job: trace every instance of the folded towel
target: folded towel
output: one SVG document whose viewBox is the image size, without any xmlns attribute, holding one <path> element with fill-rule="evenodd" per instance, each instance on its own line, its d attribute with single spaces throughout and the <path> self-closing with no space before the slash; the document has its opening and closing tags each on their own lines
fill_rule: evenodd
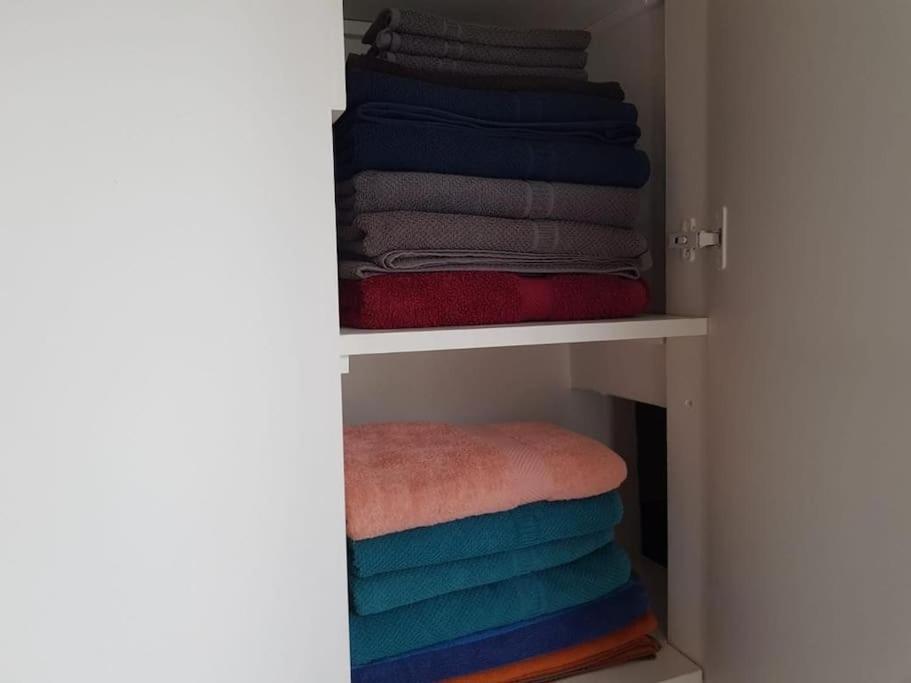
<svg viewBox="0 0 911 683">
<path fill-rule="evenodd" d="M 480 515 L 358 541 L 348 540 L 349 572 L 352 576 L 366 577 L 416 568 L 441 565 L 511 551 L 518 551 L 550 542 L 597 534 L 612 530 L 622 518 L 623 508 L 619 493 L 613 491 L 598 496 L 564 501 L 531 503 L 503 512 Z"/>
<path fill-rule="evenodd" d="M 494 46 L 398 32 L 388 29 L 383 29 L 376 34 L 373 44 L 378 50 L 383 51 L 470 61 L 529 66 L 549 66 L 579 68 L 585 67 L 587 60 L 587 54 L 584 50 Z"/>
<path fill-rule="evenodd" d="M 617 544 L 611 544 L 572 563 L 488 585 L 459 591 L 381 613 L 367 616 L 349 615 L 349 627 L 352 665 L 357 666 L 457 638 L 484 630 L 506 625 L 582 604 L 606 595 L 628 581 L 630 574 L 629 558 Z"/>
<path fill-rule="evenodd" d="M 420 211 L 514 218 L 546 219 L 576 221 L 620 227 L 633 227 L 638 216 L 640 192 L 627 188 L 439 174 L 435 173 L 364 171 L 336 185 L 336 201 L 339 223 L 351 223 L 359 214 L 384 211 Z"/>
<path fill-rule="evenodd" d="M 438 273 L 402 273 L 356 280 L 341 280 L 339 287 L 340 317 L 343 326 L 367 329 L 385 329 L 507 324 L 536 321 L 576 321 L 631 317 L 646 312 L 649 302 L 648 288 L 644 281 L 608 275 L 554 275 L 538 277 L 499 272 L 442 272 Z"/>
<path fill-rule="evenodd" d="M 546 92 L 552 94 L 574 93 L 611 100 L 622 101 L 625 95 L 619 84 L 613 81 L 600 83 L 569 79 L 528 76 L 472 76 L 426 71 L 405 66 L 367 55 L 358 55 L 350 54 L 346 60 L 350 75 L 352 69 L 389 74 L 420 81 L 425 84 L 434 83 L 469 89 L 503 91 L 515 93 L 526 92 Z"/>
<path fill-rule="evenodd" d="M 415 10 L 391 8 L 382 11 L 363 37 L 364 44 L 374 44 L 377 32 L 387 29 L 403 33 L 451 39 L 485 45 L 492 45 L 537 48 L 556 48 L 584 50 L 588 46 L 591 36 L 587 31 L 577 30 L 535 29 L 523 29 L 465 23 Z"/>
<path fill-rule="evenodd" d="M 494 118 L 486 118 L 454 112 L 423 105 L 389 102 L 366 102 L 349 109 L 338 126 L 350 125 L 356 121 L 392 126 L 416 126 L 434 130 L 451 129 L 475 132 L 479 135 L 550 142 L 574 141 L 615 145 L 633 146 L 640 137 L 641 131 L 635 123 L 627 120 L 531 121 L 516 121 L 502 120 L 502 113 Z M 626 111 L 625 115 L 628 119 L 634 112 Z"/>
<path fill-rule="evenodd" d="M 607 648 L 612 639 L 605 638 L 586 646 L 582 646 L 544 657 L 536 658 L 527 671 L 522 667 L 518 666 L 492 671 L 489 678 L 480 677 L 476 680 L 493 683 L 549 683 L 579 676 L 589 673 L 601 671 L 633 662 L 654 659 L 661 648 L 660 643 L 653 637 L 646 635 L 617 647 Z M 445 682 L 460 681 L 464 679 L 460 678 Z"/>
<path fill-rule="evenodd" d="M 589 497 L 616 489 L 626 479 L 627 466 L 620 456 L 600 442 L 547 423 L 521 422 L 480 425 L 461 425 L 427 422 L 397 422 L 345 427 L 344 448 L 347 524 L 348 538 L 358 540 L 482 514 L 505 511 L 527 503 Z"/>
<path fill-rule="evenodd" d="M 638 114 L 635 105 L 600 96 L 568 92 L 504 91 L 472 88 L 467 85 L 445 85 L 374 70 L 352 67 L 350 59 L 346 74 L 347 108 L 351 109 L 368 102 L 394 103 L 428 107 L 479 118 L 505 122 L 553 122 L 606 120 L 636 124 Z"/>
<path fill-rule="evenodd" d="M 472 76 L 506 76 L 558 78 L 585 81 L 589 78 L 585 69 L 551 66 L 519 66 L 511 64 L 500 64 L 415 55 L 382 51 L 372 48 L 368 54 L 377 58 L 417 69 Z"/>
<path fill-rule="evenodd" d="M 573 646 L 606 635 L 623 627 L 647 614 L 648 600 L 645 590 L 639 582 L 633 580 L 603 598 L 551 614 L 479 633 L 397 657 L 354 668 L 352 672 L 352 683 L 424 683 L 493 668 Z"/>
<path fill-rule="evenodd" d="M 493 583 L 572 562 L 610 543 L 613 539 L 613 529 L 592 534 L 541 544 L 522 549 L 509 551 L 437 565 L 390 572 L 371 577 L 361 578 L 349 573 L 349 591 L 351 608 L 356 614 L 365 615 L 379 613 L 457 591 Z"/>
<path fill-rule="evenodd" d="M 648 634 L 658 629 L 658 622 L 654 615 L 650 613 L 641 617 L 627 626 L 604 636 L 560 650 L 481 672 L 446 679 L 446 683 L 544 683 L 587 672 L 600 670 L 628 662 L 655 657 L 660 649 L 660 644 Z"/>
<path fill-rule="evenodd" d="M 568 273 L 610 275 L 626 278 L 639 278 L 641 273 L 651 268 L 652 262 L 649 252 L 638 258 L 602 260 L 576 256 L 548 255 L 499 251 L 418 250 L 394 250 L 380 255 L 369 261 L 358 260 L 357 255 L 343 254 L 339 264 L 339 278 L 344 279 L 365 279 L 378 275 L 431 273 L 457 271 L 487 271 L 533 275 L 564 274 Z"/>
<path fill-rule="evenodd" d="M 350 226 L 338 226 L 339 238 L 346 252 L 372 258 L 393 251 L 413 251 L 508 252 L 518 254 L 550 254 L 585 258 L 592 260 L 636 259 L 648 252 L 648 242 L 642 234 L 628 229 L 579 222 L 491 217 L 427 212 L 393 211 L 360 214 Z"/>
<path fill-rule="evenodd" d="M 641 151 L 630 147 L 569 140 L 539 140 L 512 138 L 499 133 L 459 128 L 435 128 L 418 125 L 390 125 L 347 119 L 348 112 L 335 125 L 335 157 L 337 179 L 346 179 L 362 170 L 419 171 L 503 178 L 513 178 L 638 188 L 645 184 L 649 176 L 649 158 Z"/>
<path fill-rule="evenodd" d="M 572 272 L 614 274 L 634 277 L 651 265 L 647 242 L 641 234 L 625 229 L 574 222 L 513 219 L 419 212 L 379 212 L 359 215 L 352 226 L 339 226 L 339 246 L 346 259 L 354 258 L 369 261 L 383 271 L 436 271 L 464 269 L 514 272 Z"/>
</svg>

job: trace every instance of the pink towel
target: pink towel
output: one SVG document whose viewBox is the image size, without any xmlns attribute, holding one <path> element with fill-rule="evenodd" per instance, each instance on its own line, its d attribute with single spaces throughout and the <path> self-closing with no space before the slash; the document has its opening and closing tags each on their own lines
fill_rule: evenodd
<svg viewBox="0 0 911 683">
<path fill-rule="evenodd" d="M 550 424 L 529 422 L 470 426 L 426 423 L 382 423 L 344 429 L 347 529 L 348 537 L 358 540 L 482 514 L 504 511 L 532 502 L 574 499 L 597 495 L 617 488 L 626 477 L 626 464 L 617 454 L 601 443 Z"/>
</svg>

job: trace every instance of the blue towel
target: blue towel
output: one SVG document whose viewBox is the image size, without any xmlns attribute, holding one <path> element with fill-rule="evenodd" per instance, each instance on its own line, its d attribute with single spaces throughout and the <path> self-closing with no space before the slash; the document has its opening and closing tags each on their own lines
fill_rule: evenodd
<svg viewBox="0 0 911 683">
<path fill-rule="evenodd" d="M 336 178 L 343 181 L 361 170 L 416 171 L 507 178 L 641 188 L 649 178 L 649 160 L 643 152 L 632 147 L 565 139 L 555 136 L 548 139 L 531 139 L 511 136 L 508 132 L 473 128 L 437 127 L 415 123 L 392 124 L 360 121 L 346 113 L 335 125 Z"/>
<path fill-rule="evenodd" d="M 547 141 L 574 140 L 585 142 L 633 146 L 640 137 L 641 131 L 634 122 L 611 120 L 601 120 L 521 122 L 505 121 L 456 113 L 437 108 L 419 105 L 383 102 L 367 102 L 350 111 L 349 119 L 356 121 L 392 125 L 411 125 L 434 129 L 449 128 L 460 130 L 473 130 L 483 135 L 507 136 L 513 138 Z"/>
<path fill-rule="evenodd" d="M 648 599 L 644 588 L 637 580 L 633 580 L 603 598 L 575 607 L 500 628 L 485 631 L 396 657 L 353 668 L 352 683 L 423 683 L 463 675 L 496 667 L 565 648 L 603 636 L 626 626 L 646 613 L 648 609 Z"/>
<path fill-rule="evenodd" d="M 612 529 L 601 532 L 544 543 L 525 548 L 435 565 L 390 572 L 363 578 L 349 573 L 349 593 L 351 609 L 358 615 L 374 614 L 460 590 L 493 583 L 572 562 L 611 542 L 614 535 Z"/>
<path fill-rule="evenodd" d="M 637 120 L 637 111 L 634 105 L 597 96 L 574 93 L 484 90 L 433 83 L 381 72 L 354 68 L 350 64 L 347 73 L 347 102 L 349 110 L 367 102 L 386 102 L 430 107 L 468 116 L 507 122 L 552 122 L 606 120 L 635 124 Z"/>
<path fill-rule="evenodd" d="M 503 626 L 582 604 L 602 597 L 626 583 L 630 577 L 630 564 L 628 556 L 617 544 L 613 543 L 572 563 L 488 585 L 455 592 L 377 614 L 363 616 L 349 613 L 349 629 L 352 664 L 356 666 L 447 641 L 484 630 Z"/>
<path fill-rule="evenodd" d="M 436 565 L 512 551 L 551 542 L 611 530 L 622 520 L 623 508 L 619 492 L 615 490 L 601 495 L 580 499 L 561 501 L 542 501 L 521 506 L 507 511 L 480 515 L 357 541 L 349 540 L 349 574 L 364 577 L 418 567 Z"/>
</svg>

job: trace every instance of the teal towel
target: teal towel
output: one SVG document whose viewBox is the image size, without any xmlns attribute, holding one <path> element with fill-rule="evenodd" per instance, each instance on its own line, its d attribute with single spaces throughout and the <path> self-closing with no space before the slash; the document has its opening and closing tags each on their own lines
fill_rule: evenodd
<svg viewBox="0 0 911 683">
<path fill-rule="evenodd" d="M 452 593 L 366 617 L 354 614 L 349 615 L 350 642 L 352 665 L 357 666 L 482 631 L 503 626 L 582 604 L 600 598 L 628 581 L 630 577 L 630 562 L 622 548 L 612 543 L 572 563 L 496 583 Z"/>
<path fill-rule="evenodd" d="M 364 578 L 349 576 L 349 590 L 352 611 L 360 615 L 374 614 L 460 590 L 489 584 L 569 563 L 595 551 L 613 540 L 613 529 L 573 538 L 554 541 L 526 548 L 436 565 L 395 571 Z"/>
<path fill-rule="evenodd" d="M 556 540 L 560 540 L 613 529 L 622 517 L 623 507 L 617 490 L 597 496 L 567 501 L 532 503 L 504 512 L 481 515 L 358 541 L 349 541 L 349 574 L 365 577 L 387 572 L 440 564 L 525 548 Z"/>
</svg>

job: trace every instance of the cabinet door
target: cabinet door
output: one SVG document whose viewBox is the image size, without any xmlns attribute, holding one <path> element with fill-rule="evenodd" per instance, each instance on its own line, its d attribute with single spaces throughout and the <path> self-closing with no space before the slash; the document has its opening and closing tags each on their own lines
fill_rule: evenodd
<svg viewBox="0 0 911 683">
<path fill-rule="evenodd" d="M 330 122 L 341 93 L 329 86 L 328 69 L 342 66 L 341 2 L 155 0 L 103 3 L 42 1 L 4 4 L 0 10 L 0 122 L 0 652 L 0 681 L 7 683 L 292 683 L 347 680 L 347 630 Z"/>
<path fill-rule="evenodd" d="M 704 666 L 708 680 L 730 683 L 768 681 L 812 683 L 907 681 L 911 670 L 911 606 L 907 569 L 911 561 L 911 461 L 907 439 L 911 333 L 908 314 L 910 238 L 908 215 L 911 101 L 911 4 L 902 2 L 690 0 L 668 3 L 669 224 L 672 228 L 691 215 L 710 228 L 714 211 L 726 204 L 729 210 L 728 269 L 718 273 L 708 257 L 690 273 L 697 295 L 685 292 L 672 308 L 678 313 L 701 296 L 711 321 L 707 349 L 706 565 Z"/>
</svg>

